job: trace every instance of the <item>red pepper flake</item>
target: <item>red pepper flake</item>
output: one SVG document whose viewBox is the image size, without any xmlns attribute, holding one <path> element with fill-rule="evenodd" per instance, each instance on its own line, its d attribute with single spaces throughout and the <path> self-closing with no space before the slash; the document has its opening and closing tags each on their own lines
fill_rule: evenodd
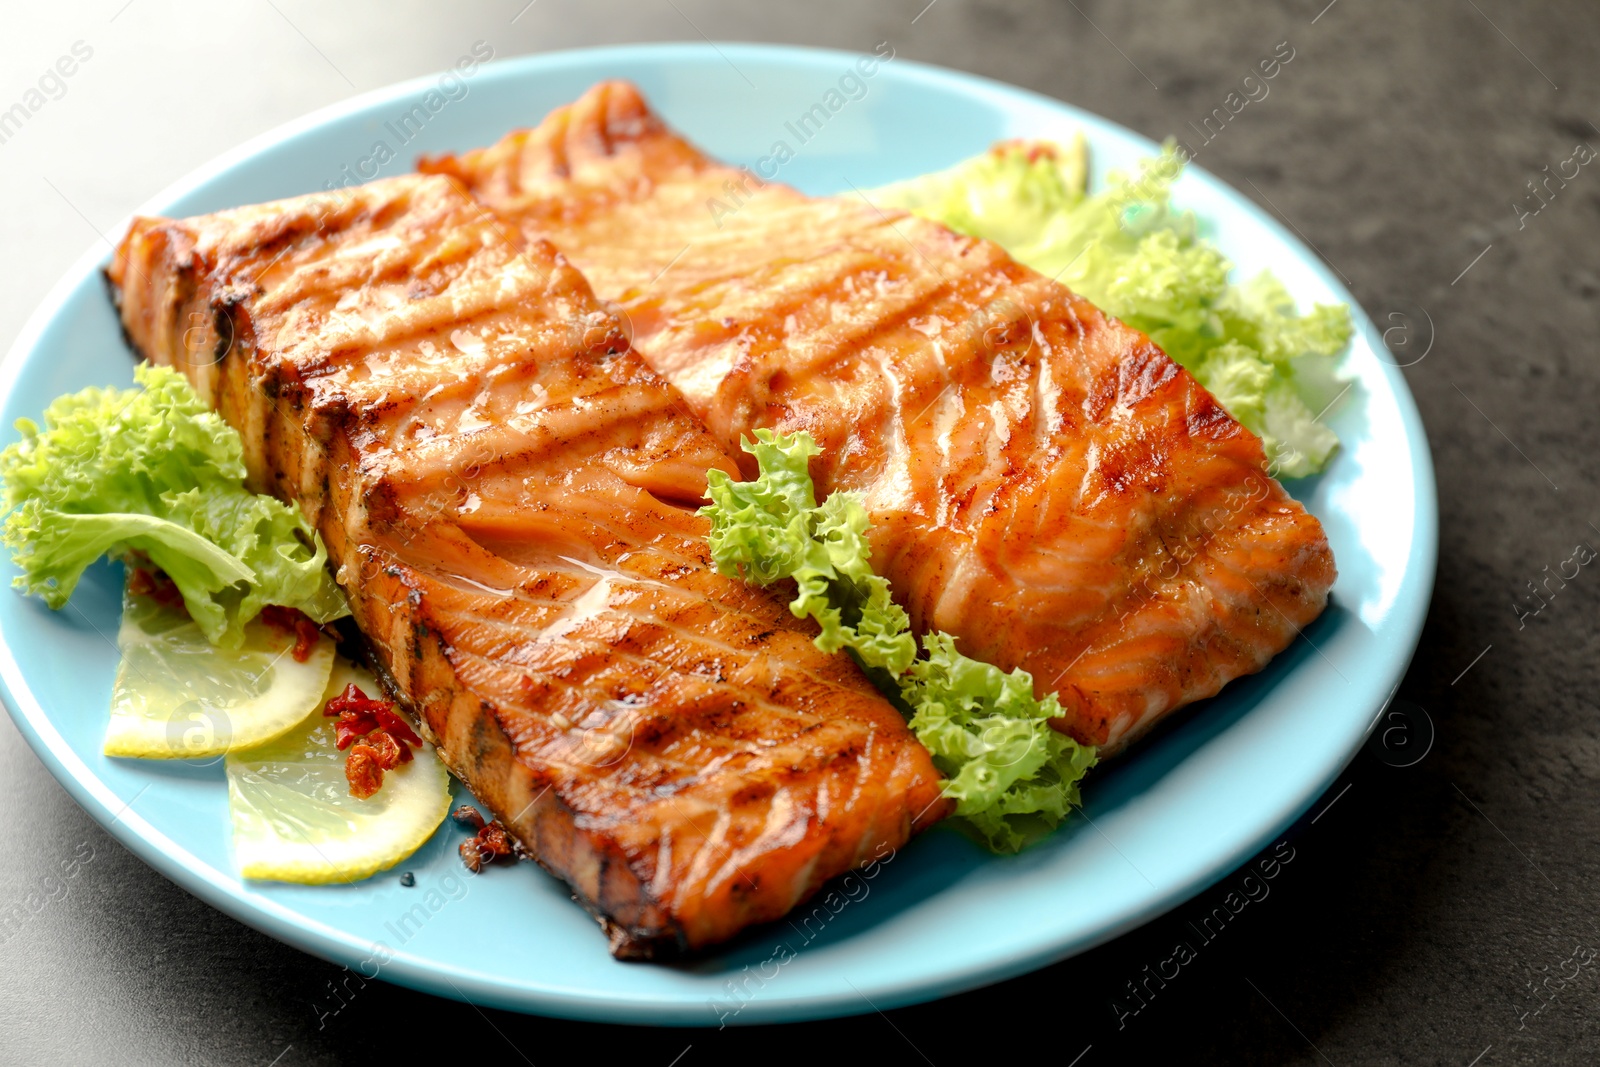
<svg viewBox="0 0 1600 1067">
<path fill-rule="evenodd" d="M 384 770 L 377 751 L 365 742 L 354 746 L 347 757 L 345 771 L 349 786 L 350 795 L 360 799 L 366 799 L 375 794 L 382 785 Z"/>
<path fill-rule="evenodd" d="M 1054 144 L 1042 141 L 1018 138 L 997 142 L 991 146 L 991 154 L 1002 158 L 1009 153 L 1018 152 L 1025 152 L 1028 163 L 1033 164 L 1042 159 L 1054 160 L 1058 158 L 1058 153 Z"/>
<path fill-rule="evenodd" d="M 275 629 L 285 632 L 292 632 L 297 640 L 291 654 L 297 662 L 306 663 L 322 633 L 318 624 L 298 609 L 269 604 L 260 611 L 263 622 Z"/>
<path fill-rule="evenodd" d="M 182 594 L 172 579 L 163 571 L 158 568 L 134 567 L 128 575 L 128 590 L 132 595 L 146 596 L 164 606 L 186 611 Z"/>
<path fill-rule="evenodd" d="M 512 848 L 509 836 L 504 827 L 496 821 L 487 824 L 477 836 L 481 850 L 498 858 L 512 855 Z"/>
<path fill-rule="evenodd" d="M 325 706 L 323 714 L 329 718 L 347 712 L 370 712 L 382 707 L 392 707 L 390 702 L 370 697 L 355 683 L 350 683 L 339 695 L 329 699 Z"/>
<path fill-rule="evenodd" d="M 376 719 L 356 713 L 347 712 L 340 715 L 336 723 L 336 748 L 341 751 L 347 749 L 356 741 L 377 728 Z"/>
<path fill-rule="evenodd" d="M 365 738 L 362 743 L 373 748 L 379 765 L 385 770 L 392 770 L 402 762 L 402 753 L 409 757 L 409 750 L 405 748 L 388 732 L 380 728 L 372 731 Z"/>
<path fill-rule="evenodd" d="M 373 713 L 381 726 L 400 740 L 412 746 L 418 746 L 422 745 L 422 739 L 414 732 L 406 721 L 392 710 L 392 706 L 378 709 Z M 404 759 L 410 759 L 409 753 Z"/>
<path fill-rule="evenodd" d="M 463 863 L 473 873 L 479 873 L 483 866 L 514 855 L 514 849 L 510 836 L 502 824 L 497 821 L 487 822 L 476 809 L 468 805 L 462 805 L 452 812 L 452 818 L 458 822 L 472 827 L 477 831 L 475 836 L 462 842 L 459 851 Z"/>
<path fill-rule="evenodd" d="M 358 685 L 350 683 L 343 692 L 327 701 L 323 711 L 324 717 L 336 717 L 336 749 L 351 749 L 346 764 L 346 773 L 351 785 L 351 795 L 364 799 L 372 795 L 381 784 L 383 771 L 413 760 L 412 746 L 421 746 L 422 740 L 395 711 L 392 702 L 367 696 Z"/>
</svg>

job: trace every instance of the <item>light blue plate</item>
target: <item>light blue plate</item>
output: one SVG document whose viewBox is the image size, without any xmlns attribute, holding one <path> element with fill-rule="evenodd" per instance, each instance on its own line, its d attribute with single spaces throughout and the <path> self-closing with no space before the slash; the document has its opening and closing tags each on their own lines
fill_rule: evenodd
<svg viewBox="0 0 1600 1067">
<path fill-rule="evenodd" d="M 1263 673 L 1240 682 L 1089 779 L 1086 815 L 1022 856 L 994 858 L 947 828 L 926 834 L 845 894 L 687 965 L 615 963 L 594 923 L 554 880 L 530 864 L 468 878 L 455 854 L 464 831 L 450 823 L 401 869 L 416 873 L 415 888 L 401 887 L 397 870 L 350 888 L 244 884 L 232 871 L 223 767 L 110 760 L 99 753 L 114 668 L 118 573 L 98 566 L 64 612 L 0 592 L 0 680 L 16 725 L 67 790 L 123 843 L 185 888 L 240 920 L 307 951 L 395 982 L 484 1005 L 595 1020 L 695 1025 L 830 1017 L 926 1000 L 1025 972 L 1110 939 L 1191 897 L 1267 844 L 1325 791 L 1364 740 L 1407 665 L 1420 633 L 1436 566 L 1436 498 L 1429 452 L 1415 405 L 1372 323 L 1361 313 L 1348 368 L 1357 383 L 1329 419 L 1345 445 L 1324 476 L 1291 487 L 1326 525 L 1340 572 L 1329 611 Z M 1157 150 L 1149 141 L 1083 111 L 1006 85 L 894 59 L 855 83 L 853 54 L 787 48 L 693 44 L 578 51 L 486 65 L 460 82 L 427 78 L 360 96 L 255 139 L 150 201 L 143 213 L 186 215 L 317 190 L 386 148 L 397 156 L 381 173 L 407 170 L 417 154 L 486 145 L 606 78 L 632 78 L 670 121 L 715 155 L 753 165 L 783 139 L 796 154 L 777 177 L 817 195 L 862 188 L 944 167 L 1005 137 L 1088 133 L 1096 180 Z M 130 382 L 132 365 L 98 272 L 108 257 L 103 246 L 83 258 L 41 306 L 0 368 L 4 425 L 83 385 Z M 1188 172 L 1176 197 L 1213 224 L 1215 237 L 1245 272 L 1271 266 L 1300 301 L 1355 301 L 1322 264 L 1263 211 L 1201 170 Z M 816 104 L 843 103 L 804 145 L 789 127 Z"/>
</svg>

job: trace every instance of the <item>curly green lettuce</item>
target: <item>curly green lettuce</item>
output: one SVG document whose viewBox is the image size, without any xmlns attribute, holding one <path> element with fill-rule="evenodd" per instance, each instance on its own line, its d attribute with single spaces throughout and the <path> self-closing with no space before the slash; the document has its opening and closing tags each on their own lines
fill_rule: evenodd
<svg viewBox="0 0 1600 1067">
<path fill-rule="evenodd" d="M 55 399 L 44 412 L 44 428 L 25 418 L 16 423 L 23 437 L 0 453 L 0 475 L 5 487 L 4 541 L 22 572 L 12 583 L 58 610 L 66 604 L 86 568 L 101 557 L 125 558 L 137 552 L 172 577 L 189 611 L 213 645 L 239 647 L 245 625 L 268 604 L 296 608 L 322 623 L 349 613 L 343 596 L 326 571 L 326 549 L 298 510 L 246 488 L 242 443 L 238 433 L 212 412 L 178 372 L 145 364 L 136 369 L 137 388 L 126 390 L 93 387 Z"/>
<path fill-rule="evenodd" d="M 1043 140 L 1013 140 L 996 143 L 989 151 L 942 170 L 883 187 L 868 195 L 880 205 L 898 207 L 939 221 L 960 232 L 983 236 L 1008 248 L 1024 246 L 1059 215 L 1082 199 L 1087 180 L 1087 147 L 1081 132 L 1065 145 Z"/>
<path fill-rule="evenodd" d="M 815 643 L 827 653 L 849 648 L 865 666 L 903 673 L 917 652 L 905 611 L 891 599 L 888 581 L 871 570 L 865 533 L 870 521 L 857 495 L 837 492 L 818 506 L 807 463 L 820 450 L 808 433 L 780 437 L 768 429 L 758 429 L 755 440 L 741 443 L 756 458 L 762 474 L 752 481 L 737 482 L 717 469 L 708 473 L 710 505 L 701 510 L 713 520 L 709 543 L 719 572 L 763 585 L 792 576 L 799 590 L 790 610 L 799 618 L 815 618 L 821 629 Z"/>
<path fill-rule="evenodd" d="M 825 651 L 849 650 L 890 697 L 911 710 L 910 726 L 946 777 L 943 793 L 956 801 L 956 816 L 965 820 L 997 851 L 1015 851 L 1062 821 L 1079 800 L 1078 781 L 1096 761 L 1095 748 L 1080 745 L 1048 725 L 1062 711 L 1054 695 L 1036 698 L 1031 676 L 1019 669 L 1009 674 L 958 653 L 952 637 L 938 632 L 925 637 L 920 660 L 906 613 L 891 599 L 889 583 L 871 569 L 867 511 L 857 495 L 840 491 L 817 505 L 807 462 L 820 451 L 809 434 L 777 435 L 764 428 L 742 446 L 758 459 L 759 477 L 741 483 L 716 470 L 710 475 L 710 504 L 701 510 L 713 523 L 709 541 L 719 571 L 763 585 L 793 577 L 799 590 L 789 609 L 798 617 L 816 619 L 821 630 L 814 642 Z"/>
<path fill-rule="evenodd" d="M 1013 171 L 975 166 L 984 156 L 956 168 L 893 185 L 868 194 L 876 203 L 904 208 L 963 233 L 996 241 L 1022 262 L 1063 282 L 1114 316 L 1143 331 L 1207 387 L 1233 416 L 1262 438 L 1277 475 L 1297 478 L 1321 471 L 1339 442 L 1320 418 L 1345 387 L 1336 366 L 1353 330 L 1348 307 L 1319 304 L 1303 316 L 1282 284 L 1266 271 L 1241 285 L 1230 282 L 1232 263 L 1202 235 L 1194 213 L 1173 209 L 1169 194 L 1185 163 L 1170 143 L 1159 157 L 1145 161 L 1136 175 L 1112 172 L 1103 190 L 1089 194 L 1085 184 L 1063 193 L 1060 170 L 1040 161 L 1013 164 Z M 964 196 L 949 186 L 957 173 L 968 186 Z M 966 203 L 982 204 L 982 211 L 968 210 Z"/>
<path fill-rule="evenodd" d="M 944 794 L 957 800 L 956 816 L 966 818 L 997 851 L 1018 851 L 1031 839 L 1030 831 L 1057 826 L 1080 801 L 1078 782 L 1097 761 L 1096 751 L 1049 727 L 1048 721 L 1063 714 L 1055 694 L 1036 699 L 1031 675 L 1019 668 L 1008 673 L 958 653 L 949 634 L 933 633 L 922 639 L 927 657 L 914 662 L 901 688 L 902 698 L 916 710 L 909 725 L 947 777 Z"/>
</svg>

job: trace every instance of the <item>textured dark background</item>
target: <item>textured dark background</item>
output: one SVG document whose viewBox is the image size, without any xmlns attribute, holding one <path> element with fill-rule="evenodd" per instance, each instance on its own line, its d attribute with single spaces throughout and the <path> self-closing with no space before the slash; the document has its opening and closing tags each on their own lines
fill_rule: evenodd
<svg viewBox="0 0 1600 1067">
<path fill-rule="evenodd" d="M 375 984 L 321 1029 L 313 1005 L 337 969 L 269 939 L 200 903 L 125 852 L 65 796 L 6 721 L 0 741 L 0 902 L 23 898 L 77 849 L 94 850 L 64 896 L 0 946 L 0 1061 L 35 1064 L 201 1062 L 288 1065 L 390 1059 L 427 1033 L 466 1056 L 542 1064 L 579 1055 L 685 1067 L 737 1058 L 956 1063 L 1026 1056 L 1061 1066 L 1128 1062 L 1481 1065 L 1600 1062 L 1600 964 L 1571 971 L 1579 948 L 1600 948 L 1600 737 L 1596 610 L 1600 575 L 1587 568 L 1520 627 L 1514 600 L 1585 542 L 1600 548 L 1600 473 L 1595 433 L 1599 170 L 1589 166 L 1539 213 L 1520 220 L 1512 204 L 1582 141 L 1600 147 L 1600 9 L 1590 0 L 1516 4 L 1509 0 L 1297 0 L 1017 3 L 908 0 L 767 4 L 650 0 L 633 5 L 514 0 L 446 6 L 250 0 L 237 4 L 101 0 L 9 8 L 0 42 L 0 102 L 8 106 L 77 39 L 94 47 L 94 59 L 0 151 L 0 340 L 9 343 L 52 283 L 84 247 L 158 189 L 244 139 L 333 100 L 451 64 L 464 41 L 486 38 L 501 56 L 599 43 L 712 37 L 864 48 L 889 37 L 901 56 L 986 74 L 1076 103 L 1159 139 L 1203 118 L 1278 41 L 1292 42 L 1296 59 L 1201 155 L 1207 168 L 1280 212 L 1345 276 L 1362 304 L 1417 363 L 1406 371 L 1429 431 L 1440 481 L 1441 538 L 1437 593 L 1401 698 L 1424 709 L 1438 736 L 1426 758 L 1401 770 L 1364 751 L 1297 832 L 1294 861 L 1212 946 L 1120 1027 L 1110 1003 L 1221 897 L 1222 888 L 1109 945 L 1033 975 L 940 1003 L 820 1025 L 713 1032 L 591 1027 L 498 1013 Z"/>
</svg>

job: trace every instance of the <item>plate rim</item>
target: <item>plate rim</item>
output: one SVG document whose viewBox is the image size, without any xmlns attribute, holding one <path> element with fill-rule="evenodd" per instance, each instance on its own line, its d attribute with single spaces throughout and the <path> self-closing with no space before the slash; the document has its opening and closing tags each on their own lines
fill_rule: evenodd
<svg viewBox="0 0 1600 1067">
<path fill-rule="evenodd" d="M 141 817 L 133 807 L 143 789 L 124 802 L 72 749 L 38 701 L 9 645 L 0 640 L 0 696 L 18 730 L 58 783 L 100 826 L 156 870 L 218 910 L 291 946 L 336 964 L 367 959 L 371 948 L 355 936 L 264 896 L 242 893 L 210 876 L 213 868 Z M 1089 950 L 1157 918 L 1216 884 L 1305 814 L 1355 758 L 1381 716 L 1385 701 L 1346 752 L 1328 763 L 1329 771 L 1301 789 L 1301 800 L 1259 822 L 1266 832 L 1251 836 L 1249 847 L 1214 856 L 1210 869 L 1195 872 L 1089 932 L 935 973 L 871 985 L 878 1002 L 863 1002 L 847 993 L 764 997 L 744 1003 L 736 1025 L 841 1017 L 932 1000 L 1014 977 Z M 436 995 L 513 1010 L 581 1020 L 700 1027 L 713 1022 L 703 1002 L 632 992 L 621 994 L 506 983 L 442 961 L 418 957 L 397 950 L 379 977 Z M 1416 487 L 1413 539 L 1393 607 L 1407 636 L 1386 659 L 1384 687 L 1393 699 L 1420 641 L 1436 578 L 1439 504 L 1430 443 L 1412 392 L 1399 368 L 1378 356 L 1380 367 L 1412 450 L 1412 477 Z M 502 79 L 536 78 L 541 71 L 615 60 L 673 62 L 687 67 L 744 55 L 756 62 L 803 57 L 851 62 L 858 53 L 806 46 L 708 40 L 642 43 L 565 49 L 491 60 L 480 69 Z M 414 94 L 437 81 L 436 71 L 359 93 L 256 134 L 169 183 L 106 232 L 123 233 L 134 215 L 156 213 L 247 159 L 352 114 Z M 1149 138 L 1099 114 L 1039 92 L 950 68 L 897 57 L 895 65 L 921 83 L 934 83 L 1008 103 L 1022 99 L 1080 122 L 1110 128 L 1152 153 L 1160 147 Z M 0 403 L 10 400 L 35 348 L 70 298 L 107 260 L 104 236 L 73 262 L 30 315 L 0 363 Z M 1273 215 L 1203 167 L 1191 163 L 1235 209 L 1253 217 L 1300 257 L 1330 290 L 1350 306 L 1375 355 L 1384 350 L 1374 322 L 1323 258 Z"/>
</svg>

